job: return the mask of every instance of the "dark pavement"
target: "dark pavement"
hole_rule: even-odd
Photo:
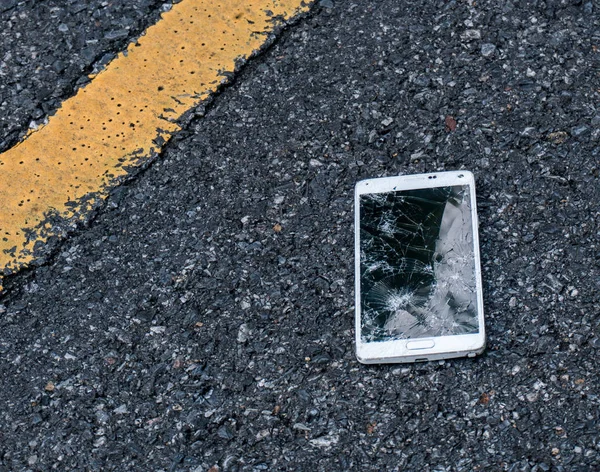
[[[583,471],[600,469],[600,360],[600,157],[600,18],[596,4],[575,1],[326,2],[283,33],[270,50],[247,65],[232,84],[204,108],[152,166],[115,191],[89,227],[78,229],[43,265],[7,279],[7,293],[0,301],[0,471],[90,470],[239,471],[282,470],[533,471]],[[477,180],[488,350],[478,358],[412,365],[362,366],[353,354],[353,185],[361,178],[463,168],[473,171]],[[74,14],[52,2],[0,2],[0,25],[9,21],[23,30],[20,42],[7,30],[0,33],[0,142],[11,143],[36,119],[42,120],[75,85],[96,58],[119,49],[159,12],[157,2],[89,2],[90,8]],[[95,8],[114,11],[133,25],[122,39],[107,39],[107,31],[117,29],[111,21],[96,26],[98,54],[84,65],[36,80],[36,71],[47,70],[49,54],[64,64],[87,48],[87,41],[57,40],[64,33],[34,34],[49,24],[44,12],[54,11],[53,25],[67,24],[67,35],[84,28]],[[23,51],[35,46],[38,54],[27,58]],[[42,98],[41,86],[55,90]]]

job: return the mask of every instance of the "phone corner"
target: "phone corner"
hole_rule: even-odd
[[[357,346],[354,351],[355,351],[355,356],[359,363],[366,365],[370,364],[373,362],[368,358],[364,357],[360,351],[358,346]]]
[[[487,347],[487,335],[485,327],[485,321],[482,321],[480,332],[481,338],[480,346],[478,351],[481,352],[485,351]]]
[[[363,365],[368,365],[371,363],[367,360],[369,359],[365,359],[357,355],[356,354],[356,358],[359,363]]]
[[[473,354],[469,357],[473,357],[478,356],[484,353],[487,347],[487,341],[485,337],[484,337],[479,347],[478,347],[470,353]]]
[[[365,186],[368,179],[363,179],[356,182],[354,186],[354,193],[356,194],[360,193],[361,189]]]
[[[476,179],[474,174],[472,171],[468,170],[459,170],[461,171],[456,171],[456,175],[458,176],[460,180],[464,181],[467,185],[475,186]]]

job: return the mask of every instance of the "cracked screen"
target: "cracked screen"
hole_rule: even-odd
[[[449,186],[432,188],[360,195],[360,242],[361,334],[363,342],[391,341],[401,339],[478,333],[476,281],[469,186]]]

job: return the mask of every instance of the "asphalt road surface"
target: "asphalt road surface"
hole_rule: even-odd
[[[266,53],[250,62],[230,86],[206,106],[150,167],[114,192],[88,228],[80,228],[41,265],[6,280],[7,293],[0,301],[0,470],[231,471],[291,470],[524,471],[584,471],[600,469],[600,332],[600,110],[600,18],[596,4],[577,1],[339,1],[322,0],[309,15],[286,30]],[[479,358],[403,366],[362,366],[353,354],[353,185],[361,178],[463,168],[476,173],[489,349]],[[153,1],[76,2],[0,0],[0,142],[5,150],[24,134],[32,121],[43,121],[100,61],[105,61],[158,17],[161,4]]]

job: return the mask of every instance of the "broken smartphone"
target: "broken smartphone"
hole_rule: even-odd
[[[357,183],[355,191],[355,294],[356,356],[361,363],[387,363],[424,361],[466,356],[473,357],[486,348],[474,176],[466,170],[363,180]]]

